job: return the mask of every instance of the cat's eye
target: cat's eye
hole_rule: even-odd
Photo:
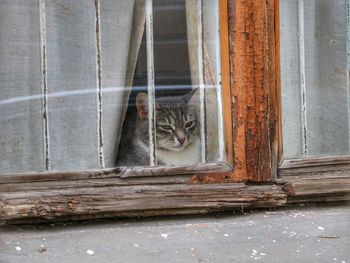
[[[170,132],[171,131],[173,131],[173,127],[170,125],[158,125],[157,127],[162,130]]]
[[[196,121],[190,121],[186,123],[185,122],[185,127],[186,129],[190,129],[194,127],[196,123],[194,122]]]

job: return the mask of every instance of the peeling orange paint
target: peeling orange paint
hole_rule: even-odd
[[[278,48],[279,38],[278,29],[279,25],[276,21],[278,10],[278,0],[229,0],[228,4],[230,55],[230,67],[232,99],[233,135],[234,159],[234,170],[232,174],[221,174],[197,175],[192,178],[191,183],[214,183],[246,181],[263,182],[271,181],[277,169],[279,118],[278,120],[279,86],[279,72],[278,67],[279,63],[275,60],[279,58]]]

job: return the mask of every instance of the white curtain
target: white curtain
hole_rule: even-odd
[[[99,157],[99,121],[98,117],[99,105],[102,105],[102,130],[104,163],[106,167],[114,167],[115,157],[134,73],[137,58],[145,23],[144,0],[100,0],[100,30],[101,54],[101,67],[102,101],[98,98],[97,46],[95,0],[42,0],[39,7],[39,0],[3,0],[0,5],[0,58],[2,62],[0,66],[0,173],[12,173],[28,171],[45,171],[47,165],[52,170],[65,170],[94,169],[102,166]],[[43,117],[44,109],[43,87],[47,90],[46,100],[48,113]],[[41,61],[45,47],[47,62]],[[44,124],[47,117],[47,128]],[[47,78],[44,82],[44,73]]]
[[[201,76],[203,78],[206,98],[205,101],[206,123],[211,125],[206,125],[206,127],[207,161],[217,161],[220,155],[219,150],[220,138],[219,133],[223,130],[220,126],[219,120],[219,113],[218,97],[220,86],[220,56],[219,27],[219,8],[218,1],[208,0],[186,0],[186,12],[189,54],[192,85],[199,88]],[[200,63],[203,63],[203,69],[200,73]],[[202,58],[198,57],[202,52]],[[197,50],[202,48],[201,53]],[[198,45],[202,42],[202,47]]]
[[[145,26],[145,0],[121,0],[117,1],[111,0],[106,1],[101,1],[102,21],[102,49],[103,77],[102,81],[103,85],[103,133],[105,166],[108,167],[114,167],[123,123],[128,105],[129,94],[131,89],[140,46]]]

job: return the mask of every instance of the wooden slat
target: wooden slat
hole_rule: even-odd
[[[38,180],[34,181],[27,181],[19,183],[8,183],[0,184],[0,192],[14,192],[19,191],[23,192],[40,191],[54,191],[60,189],[73,189],[92,187],[107,187],[122,186],[145,185],[166,185],[179,184],[186,185],[190,175],[174,176],[147,177],[141,178],[121,178],[117,176],[113,177],[109,175],[102,175],[96,176],[91,174],[90,179],[85,178],[81,180],[76,178],[71,180],[63,177],[62,176],[60,180],[56,175],[56,182],[49,181],[50,188],[48,190],[47,184],[42,181]]]
[[[336,156],[334,157],[330,157],[308,158],[303,159],[287,160],[283,161],[279,169],[279,174],[281,177],[288,176],[296,176],[311,175],[316,176],[333,174],[338,175],[350,175],[350,156]]]
[[[307,176],[291,177],[285,176],[280,181],[284,183],[283,190],[287,192],[288,196],[288,203],[297,203],[314,202],[337,201],[350,201],[350,171],[348,171],[347,175],[343,174],[328,174]]]
[[[275,0],[275,59],[275,88],[276,94],[277,114],[276,116],[278,124],[277,127],[277,135],[278,139],[272,144],[272,148],[276,147],[278,152],[277,156],[273,156],[275,160],[272,167],[277,167],[282,160],[283,156],[283,137],[282,114],[282,97],[281,74],[281,37],[280,15],[281,17],[280,6],[280,0]],[[277,179],[278,175],[276,170],[272,178]]]
[[[160,167],[162,166],[154,167],[146,167],[126,168],[125,172],[121,176],[122,178],[135,177],[159,176],[162,175],[179,175],[184,174],[203,173],[228,172],[232,171],[232,167],[225,163],[209,163],[205,164],[202,164],[182,166],[168,166]]]
[[[229,19],[228,0],[220,0],[219,9],[220,7],[220,34],[221,68],[221,78],[222,98],[221,96],[223,111],[224,130],[225,146],[224,154],[228,163],[233,166],[234,159],[233,146],[233,130],[232,115],[233,103],[232,90],[231,82],[230,67],[229,30]]]
[[[0,222],[15,222],[26,220],[59,220],[65,218],[70,220],[75,219],[85,219],[121,216],[143,216],[169,214],[176,214],[207,213],[212,211],[239,210],[254,208],[263,208],[280,206],[286,203],[286,195],[278,186],[248,186],[241,184],[230,184],[226,185],[202,185],[198,186],[182,185],[126,186],[102,187],[90,187],[75,189],[57,189],[53,191],[32,191],[28,192],[22,191],[0,193]]]
[[[42,181],[44,182],[66,180],[86,180],[106,178],[116,177],[125,178],[137,178],[157,176],[166,176],[170,175],[174,176],[186,174],[203,173],[229,172],[232,171],[232,167],[225,163],[210,163],[206,164],[202,164],[186,166],[143,167],[123,167],[112,169],[97,170],[77,171],[57,171],[38,173],[36,173],[3,174],[0,178],[0,184],[18,183],[25,182],[38,182]]]
[[[102,179],[100,178],[119,177],[125,170],[125,168],[119,168],[115,169],[98,170],[80,171],[56,171],[37,173],[39,172],[29,173],[7,174],[1,175],[0,180],[0,184],[22,183],[33,182],[45,182],[65,180],[85,180],[97,178]]]
[[[346,164],[350,164],[350,158],[349,154],[344,156],[340,156],[322,157],[311,157],[307,158],[297,159],[284,160],[279,168],[282,169],[294,168],[307,167],[320,166],[331,165]]]

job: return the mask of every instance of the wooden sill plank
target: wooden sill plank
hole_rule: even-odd
[[[180,184],[168,185],[141,185],[125,186],[85,187],[68,189],[63,186],[50,190],[50,186],[46,183],[47,189],[43,190],[23,191],[1,192],[0,197],[0,221],[5,222],[16,220],[58,220],[63,217],[85,219],[113,217],[118,216],[140,216],[169,214],[170,209],[172,214],[195,213],[200,213],[222,210],[240,210],[250,208],[263,208],[283,206],[286,202],[287,194],[278,186],[273,185],[263,186],[249,186],[242,184],[189,185]]]
[[[224,173],[231,172],[233,168],[229,164],[223,163],[212,163],[184,166],[169,166],[147,167],[132,167],[130,168],[124,167],[109,169],[82,171],[59,171],[36,173],[8,174],[0,175],[0,184],[35,182],[43,182],[69,180],[88,180],[107,178],[135,178],[165,176],[169,176],[190,175],[204,173]]]
[[[346,164],[350,164],[350,155],[345,155],[343,156],[319,157],[311,157],[307,158],[297,159],[284,160],[279,168],[283,170],[284,169],[288,169],[306,167],[313,167],[318,166],[333,165]]]
[[[331,174],[338,175],[342,174],[346,175],[350,175],[350,156],[339,156],[335,157],[325,157],[311,158],[288,160],[284,160],[279,169],[279,174],[281,177],[290,176],[305,176],[309,175],[318,176],[325,175],[323,176],[328,176]]]
[[[213,184],[191,185],[187,184],[190,175],[178,177],[170,176],[135,178],[105,178],[89,180],[69,180],[0,184],[0,221],[12,223],[25,222],[70,220],[79,220],[114,217],[125,217],[184,214],[207,213],[214,211],[235,210],[276,207],[288,204],[314,202],[350,200],[350,175],[332,173],[315,176],[310,175],[300,176],[286,176],[278,180],[276,185],[246,185],[241,183],[227,184]]]
[[[316,176],[315,175],[297,176],[289,176],[283,177],[278,182],[283,185],[282,188],[288,195],[288,199],[287,203],[298,203],[315,202],[338,201],[346,201],[350,200],[350,175],[348,172],[347,174],[341,173],[339,174],[332,173],[328,174],[324,174]]]

